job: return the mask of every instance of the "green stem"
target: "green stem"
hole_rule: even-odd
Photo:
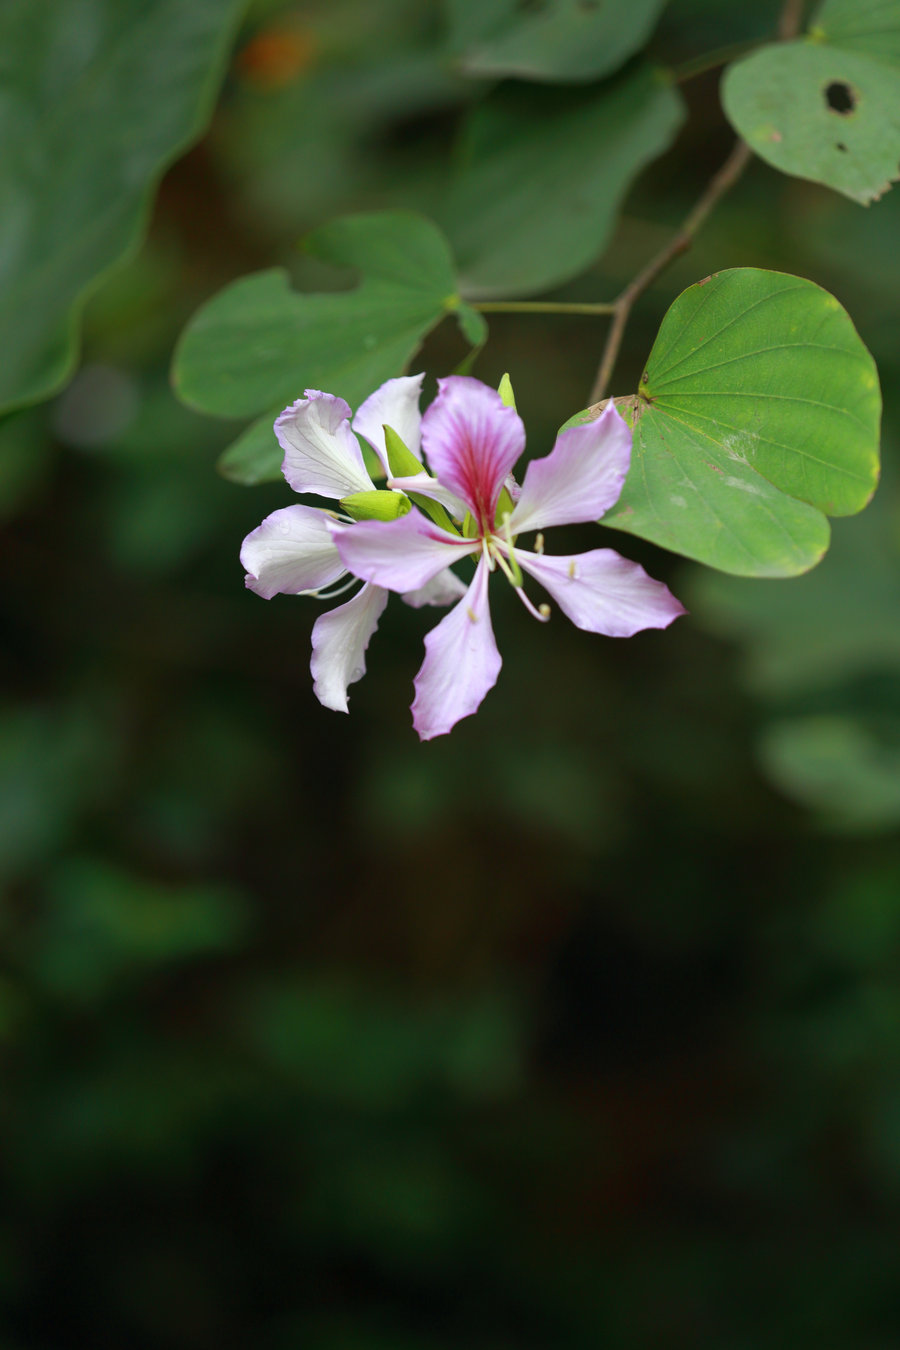
[[[470,303],[470,307],[482,313],[510,313],[573,314],[597,316],[614,314],[616,308],[614,302],[600,302],[596,303],[584,302],[522,301],[488,301]]]

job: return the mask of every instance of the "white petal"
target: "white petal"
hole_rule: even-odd
[[[592,422],[562,430],[549,456],[531,461],[527,467],[520,495],[510,522],[512,534],[564,524],[596,521],[618,500],[629,469],[632,439],[631,431],[611,400],[601,416]]]
[[[240,556],[241,562],[247,573],[246,586],[267,600],[278,593],[295,594],[320,589],[330,584],[346,572],[326,524],[327,517],[323,511],[297,504],[274,511],[244,539]]]
[[[385,446],[384,425],[390,426],[399,436],[409,450],[418,457],[420,445],[421,414],[419,410],[419,401],[424,374],[390,379],[365,400],[356,413],[352,425],[354,431],[365,438],[379,456],[386,474],[390,473]]]
[[[311,669],[314,681],[314,692],[323,706],[336,711],[348,712],[347,686],[363,677],[365,670],[365,652],[387,602],[389,593],[382,588],[366,584],[351,600],[319,617],[313,627]]]
[[[424,606],[443,606],[453,603],[466,593],[466,586],[453,572],[447,569],[418,589],[405,593],[401,597],[407,605],[417,609]]]
[[[405,515],[390,521],[360,521],[349,525],[333,522],[328,527],[347,569],[362,579],[404,594],[422,587],[455,561],[473,552],[478,546],[477,542],[447,534],[414,508]]]
[[[457,721],[475,712],[485,696],[496,682],[502,663],[491,625],[487,591],[489,573],[486,559],[483,555],[466,595],[425,638],[426,657],[415,679],[416,696],[412,706],[414,727],[423,741],[450,731]]]
[[[600,549],[568,557],[540,556],[524,550],[514,549],[515,556],[521,567],[540,582],[574,624],[585,630],[613,637],[629,637],[647,628],[664,628],[686,611],[664,584],[651,579],[638,564],[623,557],[612,549]]]
[[[329,394],[307,389],[305,398],[297,401],[277,418],[274,425],[276,437],[284,452],[282,471],[286,480],[295,491],[303,493],[318,493],[326,497],[339,498],[356,492],[373,490],[374,485],[364,465],[361,449],[350,427],[350,407],[345,401]]]

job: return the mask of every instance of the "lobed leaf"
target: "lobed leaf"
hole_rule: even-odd
[[[451,311],[469,334],[482,334],[484,321],[459,298],[452,257],[446,240],[430,221],[409,212],[385,212],[344,217],[312,233],[305,242],[306,249],[333,263],[358,269],[362,278],[356,289],[326,294],[301,294],[292,289],[286,271],[275,269],[245,277],[225,288],[198,312],[183,333],[175,353],[173,380],[180,399],[200,411],[224,417],[249,417],[264,413],[224,454],[221,471],[236,481],[255,483],[280,476],[281,453],[271,430],[275,414],[313,387],[344,397],[353,408],[385,380],[402,373],[426,334]]]
[[[5,356],[0,367],[0,411],[48,398],[70,375],[76,361],[79,307],[91,287],[114,264],[136,248],[143,233],[150,195],[163,169],[200,133],[209,117],[237,19],[246,5],[242,0],[24,0],[6,0],[0,8],[0,145],[0,342]]]
[[[648,539],[725,572],[754,576],[789,576],[805,571],[821,558],[830,541],[827,517],[854,514],[868,502],[877,482],[881,396],[874,362],[837,299],[810,281],[759,269],[734,269],[717,274],[683,292],[667,312],[649,358],[638,395],[631,403],[634,437],[632,464],[622,497],[602,523]]]

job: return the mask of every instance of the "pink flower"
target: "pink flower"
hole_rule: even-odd
[[[455,376],[439,381],[439,394],[423,416],[421,442],[432,474],[389,480],[391,486],[438,499],[464,525],[462,535],[442,529],[416,509],[391,521],[325,522],[345,568],[368,583],[404,593],[435,583],[455,561],[474,554],[478,560],[474,577],[462,599],[425,639],[426,657],[414,681],[413,724],[423,741],[448,732],[460,719],[475,712],[496,681],[501,665],[487,605],[489,573],[501,570],[535,618],[547,619],[550,606],[535,607],[524,591],[522,571],[538,580],[577,627],[608,636],[627,637],[647,628],[664,628],[685,610],[666,587],[611,549],[597,549],[572,556],[545,556],[540,532],[533,552],[516,547],[516,535],[562,524],[595,521],[618,500],[630,463],[631,432],[611,402],[598,420],[560,432],[551,454],[528,464],[520,494],[509,476],[525,445],[524,427],[514,408],[506,406],[497,392],[473,378]]]
[[[377,491],[366,467],[354,430],[367,440],[388,472],[384,426],[389,424],[415,453],[419,449],[421,418],[418,403],[423,375],[388,380],[360,406],[350,427],[351,409],[343,399],[311,389],[276,419],[275,434],[284,452],[283,475],[293,490],[339,500]],[[331,598],[346,591],[357,579],[350,577],[327,528],[334,515],[320,508],[297,504],[274,511],[245,538],[240,554],[248,588],[268,599],[279,593]],[[325,707],[348,712],[347,688],[365,673],[365,652],[387,602],[388,590],[366,583],[347,602],[319,617],[313,628],[311,669],[315,694]],[[404,599],[415,607],[427,604],[449,604],[466,590],[457,577],[449,574],[425,588],[410,588]]]

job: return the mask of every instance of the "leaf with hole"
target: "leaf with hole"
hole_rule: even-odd
[[[509,297],[546,289],[578,274],[602,253],[614,226],[621,201],[638,172],[670,146],[685,114],[680,94],[655,71],[642,66],[595,91],[537,89],[514,85],[495,92],[473,112],[464,132],[459,161],[443,220],[459,261],[462,287],[467,294]]]
[[[613,72],[647,42],[666,0],[633,0],[624,8],[617,0],[448,0],[452,48],[460,54],[460,63],[467,74],[486,77],[509,76],[535,81],[572,82],[592,80]]]
[[[286,271],[275,269],[245,277],[225,288],[196,314],[181,337],[175,356],[173,378],[178,397],[197,410],[222,417],[259,417],[224,454],[221,470],[235,481],[254,483],[279,477],[282,456],[271,427],[275,415],[311,387],[339,395],[355,407],[382,382],[402,372],[428,332],[448,314],[453,313],[469,337],[484,337],[484,320],[460,300],[449,246],[435,224],[410,212],[383,212],[341,218],[307,236],[306,250],[338,266],[357,268],[363,278],[355,289],[333,293],[302,294],[292,290]]]
[[[865,205],[881,196],[900,175],[900,0],[826,0],[804,39],[765,47],[727,68],[722,86],[723,105],[734,127],[760,157],[782,171],[822,183]]]
[[[164,167],[197,136],[208,121],[242,0],[23,0],[7,0],[0,8],[0,144],[0,329],[4,357],[0,369],[0,410],[48,398],[71,374],[77,356],[77,311],[87,292],[110,267],[137,247],[144,229],[150,194]]]
[[[637,397],[629,401],[634,430],[632,464],[621,499],[602,523],[645,538],[722,571],[749,576],[790,576],[806,571],[822,557],[830,541],[827,516],[851,515],[866,505],[877,483],[881,399],[875,365],[844,310],[829,293],[805,279],[757,269],[735,269],[719,273],[683,292],[667,312],[650,355]]]

